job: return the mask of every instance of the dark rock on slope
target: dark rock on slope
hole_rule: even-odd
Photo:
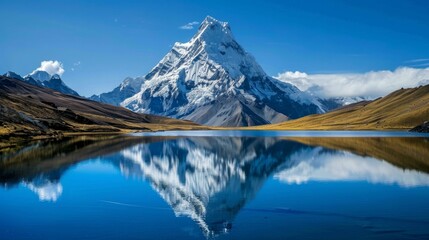
[[[425,121],[424,123],[411,129],[410,132],[414,132],[429,133],[429,121]]]

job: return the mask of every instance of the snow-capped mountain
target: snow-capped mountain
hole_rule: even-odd
[[[364,101],[370,101],[375,99],[371,97],[358,96],[356,97],[339,97],[326,99],[329,100],[334,101],[341,105],[342,106],[344,106],[359,102]]]
[[[35,80],[41,82],[49,81],[51,78],[52,77],[48,72],[40,70],[36,70],[31,73],[25,76],[25,78],[30,78],[30,77]]]
[[[219,21],[211,17],[207,17],[202,23],[197,32],[188,43],[175,43],[173,47],[161,61],[144,77],[138,78],[136,86],[140,86],[139,91],[135,94],[127,89],[120,91],[121,86],[113,91],[103,96],[114,96],[108,99],[100,97],[95,100],[118,104],[137,112],[153,114],[191,120],[198,123],[217,126],[244,126],[274,123],[325,111],[323,104],[309,94],[304,93],[294,86],[277,80],[267,75],[253,57],[242,48],[234,38],[228,23]],[[121,101],[128,94],[127,98]]]
[[[23,81],[24,81],[24,78],[18,74],[14,72],[10,71],[9,71],[2,76],[5,76],[10,78],[17,79]]]
[[[42,84],[46,87],[53,89],[62,93],[72,95],[79,96],[79,94],[75,91],[66,85],[61,79],[59,75],[55,74],[50,79],[50,80],[42,82]]]
[[[135,78],[127,77],[120,85],[110,92],[106,93],[103,93],[99,95],[94,95],[89,98],[92,100],[102,102],[117,106],[126,99],[134,95],[140,91],[144,78],[140,77]]]
[[[318,99],[324,106],[328,111],[336,109],[341,107],[360,102],[365,101],[369,101],[374,100],[374,98],[368,97],[343,97],[325,98],[321,98],[319,97]]]
[[[60,76],[58,74],[50,75],[48,72],[44,71],[37,70],[23,77],[22,77],[14,72],[10,71],[4,74],[4,76],[20,80],[36,86],[49,88],[60,92],[66,94],[78,96],[80,95],[75,91],[69,87],[62,81]]]

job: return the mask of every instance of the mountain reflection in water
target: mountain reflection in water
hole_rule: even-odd
[[[144,179],[171,206],[176,216],[188,216],[199,225],[205,236],[215,236],[230,231],[233,220],[240,210],[255,197],[267,179],[273,177],[286,184],[303,184],[310,181],[362,181],[374,184],[394,184],[405,188],[429,186],[429,141],[424,138],[294,138],[286,139],[267,137],[188,137],[184,138],[115,136],[102,138],[84,137],[66,139],[60,142],[47,141],[35,143],[0,155],[0,182],[6,189],[21,184],[38,194],[40,201],[56,201],[62,194],[61,176],[73,166],[89,159],[98,159],[119,169],[123,175]]]

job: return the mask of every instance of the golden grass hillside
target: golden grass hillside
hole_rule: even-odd
[[[310,115],[299,119],[284,122],[280,123],[253,127],[254,129],[287,130],[408,130],[429,120],[429,85],[415,88],[398,90],[382,98],[377,99],[373,101],[357,103],[323,114]]]
[[[19,80],[9,78],[0,76],[0,138],[3,137],[17,136],[22,137],[44,135],[72,134],[93,133],[115,133],[141,131],[151,131],[181,129],[208,129],[192,122],[145,114],[136,113],[122,107],[118,107],[89,100],[84,98],[60,93],[52,90],[31,85]]]

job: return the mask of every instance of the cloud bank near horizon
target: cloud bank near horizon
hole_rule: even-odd
[[[399,67],[393,71],[387,70],[373,71],[362,73],[328,74],[308,74],[304,72],[294,71],[296,72],[288,71],[283,73],[279,73],[275,78],[281,81],[290,83],[296,86],[302,91],[306,91],[318,97],[324,98],[347,97],[361,97],[374,98],[381,97],[401,88],[410,88],[429,84],[429,68]]]

